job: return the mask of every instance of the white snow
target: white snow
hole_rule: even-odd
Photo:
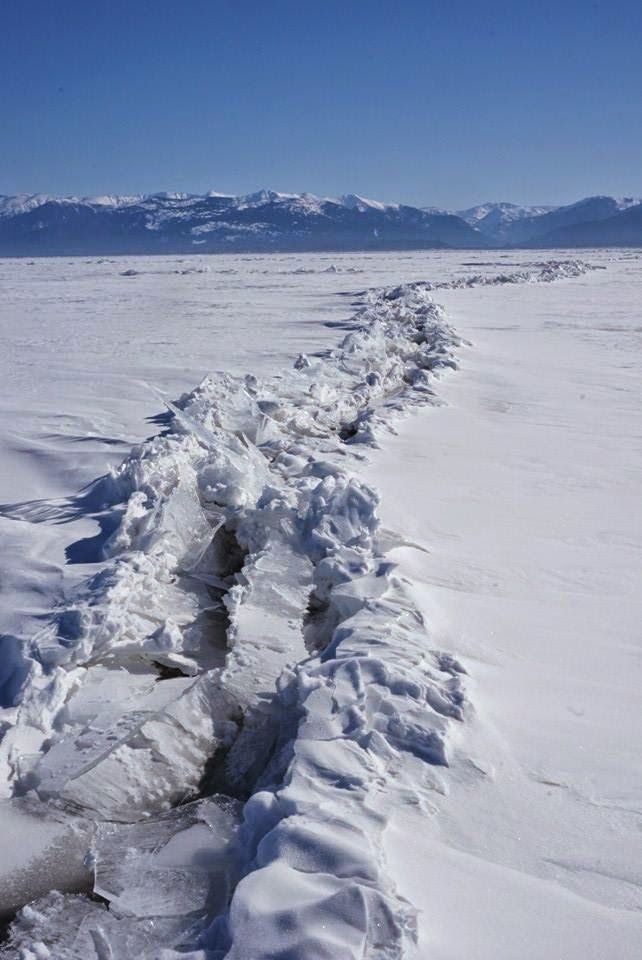
[[[357,209],[361,210],[370,209],[374,209],[380,211],[384,211],[387,209],[398,209],[399,204],[384,203],[354,194],[347,194],[338,198],[338,202],[349,209]]]
[[[28,212],[50,201],[55,198],[45,194],[19,194],[10,196],[0,195],[0,217],[9,217]]]
[[[402,255],[155,259],[0,264],[11,311],[9,358],[19,358],[53,320],[55,343],[31,369],[44,408],[104,417],[85,476],[74,465],[56,481],[52,454],[34,479],[31,452],[42,428],[33,403],[15,415],[27,378],[0,398],[22,443],[11,455],[2,523],[7,635],[3,693],[5,794],[28,791],[28,803],[57,814],[64,829],[88,823],[95,883],[110,909],[74,896],[43,896],[20,914],[3,957],[128,957],[275,958],[522,957],[549,960],[552,947],[573,960],[627,956],[639,927],[632,812],[641,766],[621,738],[635,720],[631,633],[640,613],[634,587],[642,535],[632,523],[639,451],[624,442],[635,436],[639,383],[639,260],[626,254],[590,254],[596,272],[573,260],[534,262],[531,255],[421,254]],[[166,395],[165,430],[115,465],[159,400],[141,379]],[[88,429],[81,419],[49,442],[62,461]],[[26,858],[29,878],[41,876],[50,841],[34,836]],[[210,376],[174,403],[170,400],[216,364],[231,372]],[[72,482],[97,476],[108,465],[108,475],[75,497]],[[111,381],[124,389],[123,404],[104,393]],[[50,887],[62,883],[63,864],[48,871]],[[55,352],[63,358],[57,379],[47,370]],[[17,482],[40,492],[17,498]],[[240,815],[231,795],[249,798]],[[444,379],[460,354],[464,368]]]
[[[506,202],[487,202],[464,210],[453,211],[472,225],[476,225],[479,221],[483,220],[491,215],[495,225],[544,214],[556,209],[553,205],[523,205]]]
[[[83,202],[90,205],[115,208],[145,203],[153,207],[156,200],[167,200],[185,203],[187,210],[196,201],[206,198],[228,200],[231,206],[237,209],[249,209],[262,206],[269,203],[280,202],[293,205],[304,213],[318,213],[323,203],[329,202],[341,205],[351,209],[373,209],[381,211],[388,209],[398,209],[398,204],[383,203],[353,194],[349,194],[338,197],[322,197],[306,192],[298,194],[264,189],[252,193],[236,196],[211,190],[202,196],[190,193],[165,191],[151,194],[115,195],[77,196],[57,197],[45,194],[22,194],[10,196],[0,195],[0,217],[6,217],[28,212],[48,202],[64,204]]]
[[[639,640],[642,525],[639,504],[642,355],[638,304],[642,290],[640,261],[636,256],[567,284],[439,293],[460,333],[475,344],[462,354],[461,370],[438,390],[448,406],[406,419],[368,473],[382,494],[382,521],[418,541],[429,553],[403,547],[391,555],[417,586],[414,593],[440,645],[463,658],[469,673],[468,693],[474,708],[450,761],[448,798],[433,797],[438,814],[431,824],[411,810],[396,810],[385,847],[400,889],[420,910],[418,957],[541,960],[554,956],[580,960],[636,957],[642,935],[639,812],[642,789]]]

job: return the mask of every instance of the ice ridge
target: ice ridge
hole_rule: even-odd
[[[172,417],[168,431],[138,448],[92,492],[102,508],[119,516],[98,572],[37,636],[19,668],[25,678],[9,712],[0,753],[13,791],[90,826],[94,888],[109,906],[78,896],[31,888],[35,901],[18,915],[2,958],[179,958],[266,960],[271,957],[400,959],[414,937],[414,908],[400,897],[387,874],[381,839],[386,824],[372,797],[401,776],[404,755],[432,768],[447,766],[449,730],[466,714],[462,665],[432,647],[429,629],[386,553],[389,538],[377,520],[377,494],[357,477],[359,460],[394,414],[415,404],[435,403],[434,378],[455,366],[460,340],[430,293],[439,284],[419,283],[366,292],[348,333],[337,348],[319,357],[298,356],[291,371],[267,381],[218,374],[169,407]],[[589,268],[578,261],[553,261],[511,282],[539,282],[579,275]],[[116,852],[133,851],[124,873]],[[176,836],[183,854],[170,854]]]

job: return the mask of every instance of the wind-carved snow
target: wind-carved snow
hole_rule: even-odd
[[[15,665],[22,684],[0,750],[11,788],[91,834],[94,889],[110,907],[76,896],[49,893],[19,913],[3,957],[151,958],[198,946],[202,957],[399,958],[414,936],[414,907],[399,896],[387,873],[381,843],[386,821],[369,800],[386,789],[428,807],[427,793],[445,788],[435,769],[448,765],[448,732],[464,715],[463,668],[453,657],[432,649],[429,630],[385,553],[395,536],[379,528],[376,493],[355,475],[364,451],[393,414],[414,404],[434,403],[433,378],[454,365],[459,339],[432,298],[429,283],[368,292],[340,346],[319,357],[299,356],[291,370],[268,381],[219,374],[168,407],[173,417],[166,432],[136,449],[117,471],[97,482],[88,495],[118,521],[104,548],[106,565],[35,637],[29,655]],[[538,282],[578,275],[590,268],[576,261],[551,261],[516,279],[494,278],[494,282]],[[37,855],[30,862],[30,898],[61,884],[54,868],[43,878]],[[404,775],[404,755],[426,766],[420,781]],[[242,815],[234,797],[246,800]]]

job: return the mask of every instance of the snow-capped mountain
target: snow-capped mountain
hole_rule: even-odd
[[[557,227],[542,239],[541,245],[551,245],[571,247],[610,246],[642,246],[642,202],[638,201],[633,205],[621,207],[614,215],[594,220],[586,220]]]
[[[207,194],[163,193],[130,197],[103,196],[54,198],[46,195],[0,197],[0,255],[256,251],[301,251],[460,247],[479,246],[480,234],[462,219],[449,213],[429,213],[410,206],[383,203],[351,194],[336,199],[322,198],[309,194],[288,194],[265,190],[236,198],[211,192]]]
[[[575,203],[558,207],[532,207],[503,203],[489,204],[459,212],[459,216],[495,242],[507,245],[564,246],[595,246],[642,243],[642,232],[635,230],[636,214],[628,212],[637,209],[642,213],[642,199],[630,197],[595,196],[583,199]]]
[[[507,228],[506,241],[513,244],[530,244],[542,246],[592,246],[642,244],[642,199],[631,197],[618,198],[607,196],[594,196],[550,211],[541,215],[528,217],[516,221]]]
[[[513,224],[522,220],[529,219],[543,215],[555,209],[553,206],[531,205],[527,206],[506,202],[488,202],[465,210],[457,211],[457,215],[486,236],[496,241],[502,241],[506,240]]]
[[[561,207],[519,205],[505,202],[490,202],[456,212],[376,201],[352,194],[334,198],[262,190],[245,196],[230,196],[212,191],[203,195],[170,192],[133,196],[53,197],[45,194],[0,196],[0,256],[151,253],[379,250],[516,246],[563,247],[580,246],[642,245],[642,199],[595,196]]]
[[[519,205],[507,202],[489,202],[455,212],[480,234],[480,243],[496,246],[529,246],[550,247],[642,245],[642,231],[639,227],[642,216],[642,199],[630,197],[593,196],[565,206],[537,205]],[[423,208],[428,212],[436,213],[438,208]]]

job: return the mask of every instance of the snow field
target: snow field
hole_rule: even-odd
[[[198,389],[168,407],[173,416],[164,434],[146,443],[86,494],[118,520],[102,545],[102,567],[33,638],[29,656],[14,651],[20,684],[4,745],[8,778],[17,788],[99,824],[95,847],[97,885],[103,857],[108,863],[123,831],[134,830],[132,874],[99,889],[110,902],[110,912],[88,901],[51,896],[28,910],[14,927],[14,952],[56,930],[58,956],[98,956],[157,956],[159,942],[175,949],[200,940],[203,956],[264,957],[401,957],[417,937],[416,913],[388,869],[384,848],[387,803],[412,804],[426,813],[446,787],[436,768],[446,765],[454,721],[464,718],[463,669],[454,656],[438,651],[410,588],[385,555],[404,539],[380,527],[377,496],[360,478],[362,458],[391,417],[414,404],[434,403],[434,377],[453,364],[459,340],[430,296],[431,283],[368,292],[341,346],[317,358],[301,354],[290,372],[268,380],[228,375],[206,378]],[[229,811],[224,794],[247,798],[242,820],[227,812],[231,849],[208,861],[207,884],[220,890],[241,874],[227,914],[216,899],[185,896],[170,924],[162,895],[142,918],[125,905],[133,888],[144,892],[152,881],[192,889],[194,866],[147,863],[144,829],[165,829],[169,809],[184,801]],[[583,264],[541,264],[518,277],[498,277],[497,284],[535,282],[583,274]],[[173,828],[197,834],[183,849],[205,855],[213,844],[200,815]],[[121,823],[111,834],[100,823]]]
[[[420,909],[417,957],[546,960],[617,960],[637,957],[641,935],[639,798],[641,793],[639,633],[642,530],[639,506],[641,366],[639,306],[642,279],[639,258],[624,256],[569,283],[440,293],[452,322],[473,347],[460,349],[458,374],[439,383],[439,395],[447,405],[404,419],[364,473],[381,494],[381,520],[429,550],[395,549],[390,556],[413,585],[413,596],[441,649],[455,650],[468,669],[467,691],[473,709],[449,749],[448,796],[433,795],[437,815],[428,821],[409,806],[391,808],[384,850],[400,891]]]

